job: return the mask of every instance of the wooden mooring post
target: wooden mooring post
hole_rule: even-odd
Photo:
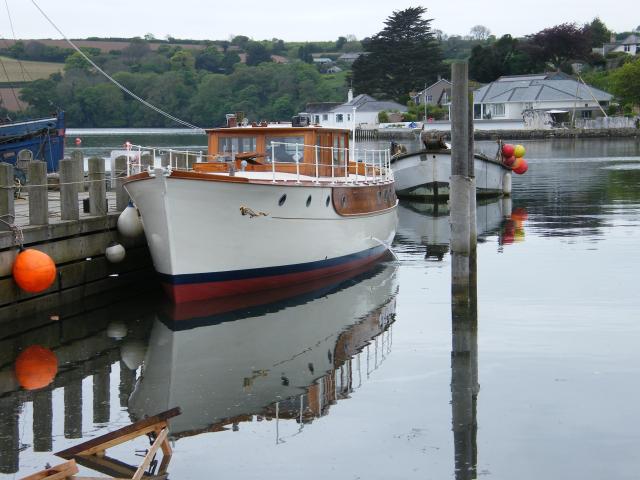
[[[15,216],[14,193],[14,170],[13,165],[6,163],[0,163],[0,231],[5,231],[10,230],[10,224],[12,224]]]
[[[29,203],[29,223],[32,225],[47,225],[49,222],[47,176],[46,163],[39,161],[31,161],[28,166],[28,181]]]
[[[105,162],[104,158],[96,157],[91,157],[88,162],[89,200],[90,215],[103,216],[107,214],[106,184],[105,181]]]
[[[83,178],[82,159],[76,156],[71,159],[64,159],[60,161],[60,184],[61,220],[79,220],[80,211],[79,210],[79,197],[80,188]]]

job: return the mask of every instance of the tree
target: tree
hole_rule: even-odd
[[[640,59],[626,63],[611,74],[611,82],[613,93],[620,99],[622,104],[631,104],[640,105]]]
[[[271,62],[271,58],[268,50],[262,43],[258,42],[251,41],[246,44],[245,48],[247,55],[246,64],[250,66],[255,66],[265,62]]]
[[[595,17],[591,23],[585,25],[584,29],[589,34],[591,41],[591,47],[602,47],[603,44],[609,42],[612,33],[600,19],[599,17]]]
[[[529,45],[511,37],[508,33],[489,46],[477,45],[473,48],[469,60],[469,72],[470,78],[480,82],[486,83],[491,82],[504,75],[514,75],[530,73],[534,73],[544,70],[544,65],[534,60],[528,50]]]
[[[470,35],[472,39],[482,41],[487,40],[491,34],[491,30],[482,25],[474,25],[470,30]]]
[[[197,69],[202,70],[206,70],[212,72],[219,72],[222,70],[223,54],[219,52],[215,46],[211,46],[201,51],[197,54],[196,59],[195,65]]]
[[[585,28],[580,28],[574,23],[565,23],[542,30],[531,37],[531,42],[541,48],[540,52],[542,56],[541,60],[548,62],[555,68],[559,68],[564,64],[572,60],[581,59],[586,59],[591,51],[591,41],[589,33]]]
[[[342,48],[347,42],[347,38],[343,36],[340,36],[336,42],[336,43],[335,47],[337,51],[340,51]]]
[[[385,22],[386,27],[363,45],[370,54],[361,56],[353,63],[353,79],[355,89],[361,93],[367,93],[385,98],[393,98],[400,101],[411,91],[421,87],[426,83],[433,83],[437,78],[438,74],[443,73],[442,54],[430,26],[432,19],[422,18],[426,11],[425,7],[411,7],[404,10],[395,11]]]

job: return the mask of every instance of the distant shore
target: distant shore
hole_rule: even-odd
[[[565,138],[635,138],[640,139],[640,129],[634,128],[621,128],[619,129],[556,129],[534,130],[516,129],[518,130],[474,130],[474,140],[522,139],[542,139]],[[377,139],[416,139],[420,134],[420,130],[398,129],[379,129],[377,132]],[[451,132],[448,130],[439,131],[431,130],[429,132],[439,133],[446,139],[451,139]]]

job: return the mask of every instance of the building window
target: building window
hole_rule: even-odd
[[[583,110],[581,113],[581,117],[584,118],[592,118],[592,111],[590,110]]]
[[[427,95],[426,99],[427,103],[429,103],[433,101],[433,96],[431,95]]]
[[[351,114],[347,114],[347,121],[351,121]]]
[[[314,122],[315,124],[319,124],[320,122],[320,116],[318,115],[314,115]]]
[[[631,46],[629,45],[624,45],[624,52],[630,52],[631,48]]]
[[[474,104],[474,119],[482,119],[482,104]]]
[[[325,121],[329,120],[328,119],[328,114],[323,114],[322,116],[322,120]]]
[[[494,117],[504,117],[505,115],[505,105],[503,104],[492,104],[490,107],[489,112],[491,112],[491,116]]]
[[[343,121],[343,114],[336,114],[336,123],[342,123]]]

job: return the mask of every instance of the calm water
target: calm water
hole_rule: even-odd
[[[60,461],[52,453],[170,407],[181,406],[183,412],[172,424],[174,454],[169,466],[170,478],[209,478],[468,479],[482,477],[501,479],[637,479],[640,465],[640,415],[636,399],[640,392],[640,296],[638,290],[640,259],[640,142],[629,140],[528,141],[529,173],[514,179],[513,201],[482,203],[478,208],[478,329],[468,318],[452,328],[449,240],[446,205],[400,204],[396,256],[367,270],[285,292],[269,305],[261,296],[251,297],[252,305],[217,302],[172,309],[152,288],[146,293],[129,292],[118,297],[87,301],[86,313],[39,326],[24,323],[0,329],[0,478],[18,478]],[[59,361],[57,374],[48,388],[32,391],[20,388],[13,373],[16,355],[34,343],[51,348]],[[126,135],[83,138],[83,145],[98,153],[136,139]],[[136,466],[141,460],[134,450],[148,448],[145,438],[109,451],[110,456]],[[171,136],[139,142],[169,145],[204,145],[204,139]],[[496,144],[482,141],[476,147],[493,154]],[[44,363],[41,375],[46,383],[54,375]]]

